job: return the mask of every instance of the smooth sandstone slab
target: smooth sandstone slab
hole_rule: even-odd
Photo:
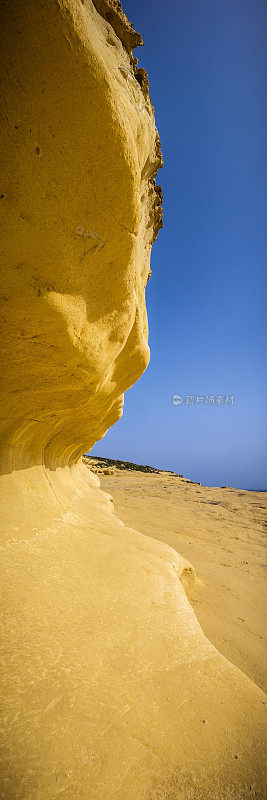
[[[267,591],[264,559],[267,498],[265,493],[226,488],[201,486],[179,476],[155,470],[150,472],[137,465],[121,464],[119,468],[109,461],[101,463],[101,458],[85,457],[84,462],[97,473],[101,481],[101,488],[113,496],[115,513],[126,525],[167,544],[194,564],[197,580],[190,569],[182,574],[182,581],[190,602],[207,637],[227,659],[232,662],[265,692],[267,687],[266,640],[266,613]]]
[[[145,77],[131,57],[131,46],[138,41],[115,2],[32,0],[1,4],[4,27],[3,80],[5,160],[2,171],[1,205],[5,226],[1,280],[2,319],[1,460],[1,514],[3,601],[3,711],[1,722],[3,749],[1,798],[11,800],[53,800],[62,795],[67,800],[240,800],[263,798],[262,768],[264,695],[251,681],[224,659],[204,637],[178,577],[189,564],[172,549],[127,527],[113,516],[111,498],[99,490],[98,480],[76,459],[121,416],[124,391],[141,375],[149,360],[145,296],[151,246],[161,222],[160,195],[153,178],[162,159]]]
[[[209,798],[263,798],[262,766],[264,695],[254,684],[220,655],[205,637],[188,602],[179,577],[187,563],[170,548],[123,526],[113,515],[111,500],[97,487],[97,478],[84,466],[78,466],[73,473],[59,470],[48,482],[44,468],[36,467],[8,477],[5,487],[12,501],[15,484],[19,506],[23,496],[29,523],[19,542],[15,524],[2,556],[3,570],[7,577],[3,603],[8,610],[4,652],[4,752],[3,795],[7,798],[55,798],[61,793],[70,798]],[[33,486],[42,505],[42,519],[31,512]]]

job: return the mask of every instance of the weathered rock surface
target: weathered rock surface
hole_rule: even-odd
[[[148,277],[151,246],[160,223],[159,190],[154,188],[156,171],[162,162],[159,141],[150,100],[145,97],[137,80],[127,51],[109,23],[100,16],[91,2],[60,2],[31,0],[27,4],[18,0],[12,4],[5,2],[2,7],[4,30],[2,57],[4,123],[2,133],[5,149],[2,171],[1,205],[5,222],[3,250],[4,262],[1,282],[4,377],[2,392],[2,463],[5,470],[43,462],[49,466],[70,463],[107,430],[120,417],[123,393],[143,372],[149,360],[145,290]]]
[[[178,578],[187,564],[174,550],[125,526],[113,516],[111,498],[99,490],[99,482],[78,459],[120,417],[124,391],[141,375],[149,360],[145,298],[151,246],[161,222],[161,191],[155,185],[155,174],[161,163],[160,146],[149,95],[147,78],[132,56],[132,47],[141,42],[122,14],[119,2],[82,0],[5,0],[1,5],[3,29],[2,68],[4,161],[1,172],[1,213],[4,219],[3,262],[1,277],[2,327],[1,450],[1,520],[4,611],[1,799],[11,800],[53,800],[62,794],[66,800],[179,800],[221,800],[262,797],[262,714],[265,710],[261,691],[216,651],[203,634]],[[203,722],[210,716],[212,727]]]

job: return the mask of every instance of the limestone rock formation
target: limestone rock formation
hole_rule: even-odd
[[[117,0],[2,0],[1,4],[2,32],[2,137],[4,157],[1,173],[1,212],[4,222],[1,281],[2,370],[1,409],[1,522],[4,611],[1,799],[12,800],[53,800],[62,795],[67,800],[217,800],[260,798],[262,793],[261,753],[263,694],[208,643],[188,602],[179,578],[186,562],[167,546],[125,527],[112,513],[112,499],[99,490],[99,481],[78,459],[121,415],[124,391],[140,376],[149,361],[145,294],[152,243],[162,222],[160,187],[155,186],[155,175],[162,160],[145,71],[139,69],[131,49],[142,41],[127,21]]]
[[[129,54],[130,48],[139,39],[125,23],[127,50],[110,23],[100,16],[91,2],[18,1],[2,4],[4,30],[2,58],[5,160],[2,169],[1,205],[5,215],[4,264],[2,277],[4,381],[2,391],[2,461],[5,470],[43,462],[47,465],[70,464],[99,438],[120,417],[123,393],[143,372],[149,360],[145,288],[148,277],[151,246],[161,222],[160,189],[155,186],[155,175],[162,162],[159,139],[149,98],[137,81]]]

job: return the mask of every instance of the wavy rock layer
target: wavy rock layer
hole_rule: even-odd
[[[51,0],[1,3],[5,39],[2,54],[5,160],[2,171],[1,207],[6,221],[1,284],[2,311],[1,518],[5,625],[3,643],[3,714],[1,719],[3,754],[1,799],[11,800],[53,800],[59,796],[73,800],[221,800],[262,797],[262,729],[263,695],[255,685],[224,659],[204,637],[178,578],[189,565],[170,548],[126,527],[113,516],[111,498],[100,491],[98,478],[76,459],[120,417],[123,393],[141,374],[149,360],[145,295],[151,246],[161,221],[160,189],[155,186],[155,173],[162,160],[146,78],[132,57],[132,46],[141,42],[125,20],[118,2]],[[204,720],[213,719],[212,736]]]

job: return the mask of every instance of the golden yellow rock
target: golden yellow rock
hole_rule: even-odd
[[[214,649],[203,634],[179,579],[188,562],[167,546],[126,527],[113,515],[111,498],[99,490],[99,480],[78,459],[121,415],[124,391],[141,375],[149,360],[145,298],[151,246],[161,222],[161,192],[153,180],[162,161],[145,72],[139,69],[130,51],[140,40],[123,15],[117,0],[41,0],[7,0],[1,3],[3,30],[2,67],[4,161],[1,172],[1,206],[4,222],[1,281],[2,323],[1,496],[2,574],[4,605],[1,799],[15,800],[111,800],[237,800],[262,797],[262,717],[264,694]]]
[[[182,583],[206,635],[223,655],[236,665],[264,691],[267,687],[266,640],[266,612],[267,592],[264,556],[267,498],[264,492],[242,490],[226,487],[207,487],[191,481],[177,474],[125,462],[117,462],[107,459],[84,456],[84,463],[101,476],[101,488],[112,494],[115,513],[125,524],[169,545],[186,559],[194,564],[195,569],[185,568],[181,576]]]

